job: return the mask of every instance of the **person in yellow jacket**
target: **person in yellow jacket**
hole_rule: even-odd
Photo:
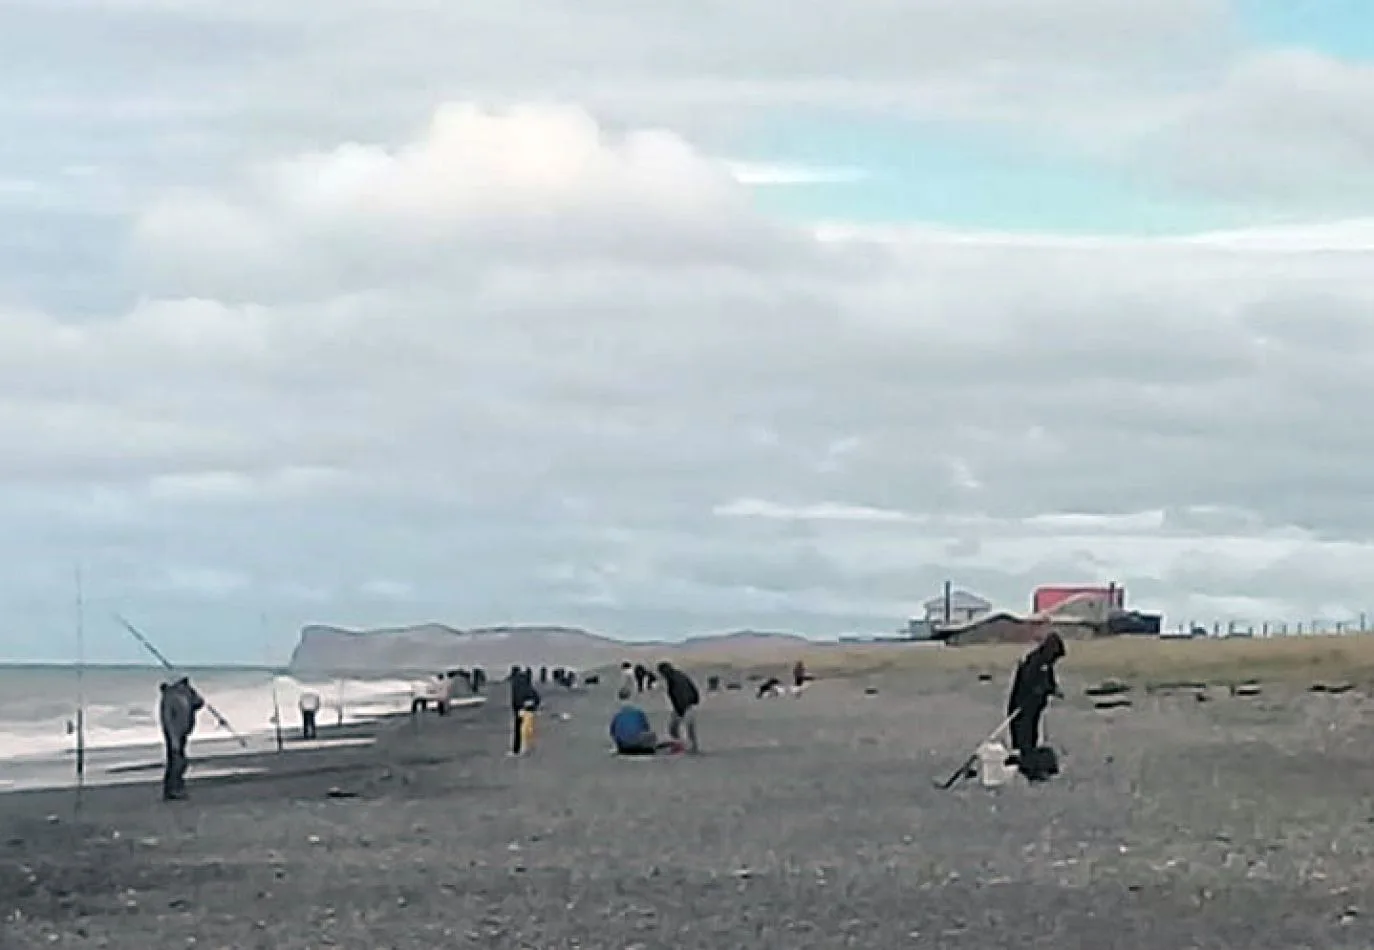
[[[536,713],[533,701],[527,701],[522,707],[518,714],[519,718],[520,748],[520,754],[528,754],[533,748],[535,736]]]

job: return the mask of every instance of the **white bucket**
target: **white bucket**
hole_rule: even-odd
[[[1007,764],[1009,751],[1000,741],[992,740],[982,744],[978,750],[979,778],[983,787],[996,787],[1006,784],[1016,773],[1015,767]]]

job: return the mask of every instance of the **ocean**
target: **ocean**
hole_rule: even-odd
[[[95,780],[160,756],[161,736],[157,716],[158,684],[170,677],[162,668],[135,666],[86,667],[80,684],[74,666],[0,665],[0,791],[60,784],[74,776],[78,695],[84,692],[88,778]],[[269,669],[190,668],[183,671],[207,700],[253,748],[267,749],[274,743],[274,691],[284,727],[294,737],[299,723],[297,704],[302,691],[313,690],[321,696],[320,725],[364,721],[408,708],[413,683],[403,680],[303,680]],[[190,742],[193,758],[240,751],[239,744],[204,711]]]

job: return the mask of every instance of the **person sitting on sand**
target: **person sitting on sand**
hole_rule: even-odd
[[[166,756],[162,794],[165,801],[184,800],[186,796],[184,775],[189,765],[186,753],[187,742],[195,727],[196,714],[204,705],[204,700],[190,683],[188,677],[182,676],[173,682],[160,684],[159,717],[163,734]]]
[[[695,684],[689,676],[666,660],[658,664],[658,672],[664,681],[672,714],[669,723],[669,736],[675,740],[681,739],[681,730],[686,727],[688,748],[693,753],[699,752],[696,722],[696,709],[700,702],[700,694]]]
[[[650,756],[661,752],[676,753],[684,751],[685,745],[679,740],[660,740],[654,732],[649,718],[643,709],[630,703],[632,688],[622,686],[617,695],[622,704],[611,720],[609,731],[616,754],[631,756]]]
[[[301,694],[298,704],[302,719],[302,740],[313,740],[317,738],[317,715],[321,705],[321,699],[318,693],[311,691],[306,691]]]
[[[1010,719],[1009,731],[1013,749],[1022,774],[1030,781],[1042,781],[1050,777],[1053,770],[1040,752],[1041,720],[1051,697],[1062,698],[1055,673],[1055,664],[1066,655],[1065,645],[1058,633],[1050,632],[1044,639],[1026,654],[1016,667],[1007,703],[1007,715]]]
[[[658,740],[652,728],[650,720],[643,709],[630,703],[631,690],[623,686],[618,693],[618,697],[622,704],[613,717],[610,723],[609,732],[617,753],[623,755],[653,755],[658,749]]]

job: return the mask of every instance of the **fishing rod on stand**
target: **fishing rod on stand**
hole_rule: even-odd
[[[271,664],[267,614],[265,612],[260,615],[260,626],[264,650],[264,658],[267,662],[271,679],[271,692],[273,708],[273,721],[277,753],[282,753],[284,749],[284,739],[277,680],[277,671]]]
[[[76,692],[77,706],[75,722],[75,753],[76,793],[74,805],[75,812],[80,813],[83,804],[84,794],[86,747],[85,736],[86,727],[85,718],[85,625],[84,620],[85,604],[82,571],[79,565],[74,570],[75,587],[76,637],[77,664],[76,669]]]
[[[127,632],[169,672],[180,673],[177,669],[138,628],[122,616],[116,613],[112,616]],[[237,732],[222,714],[206,700],[203,707],[215,720],[219,727],[230,734],[244,749],[248,748],[248,741]]]

